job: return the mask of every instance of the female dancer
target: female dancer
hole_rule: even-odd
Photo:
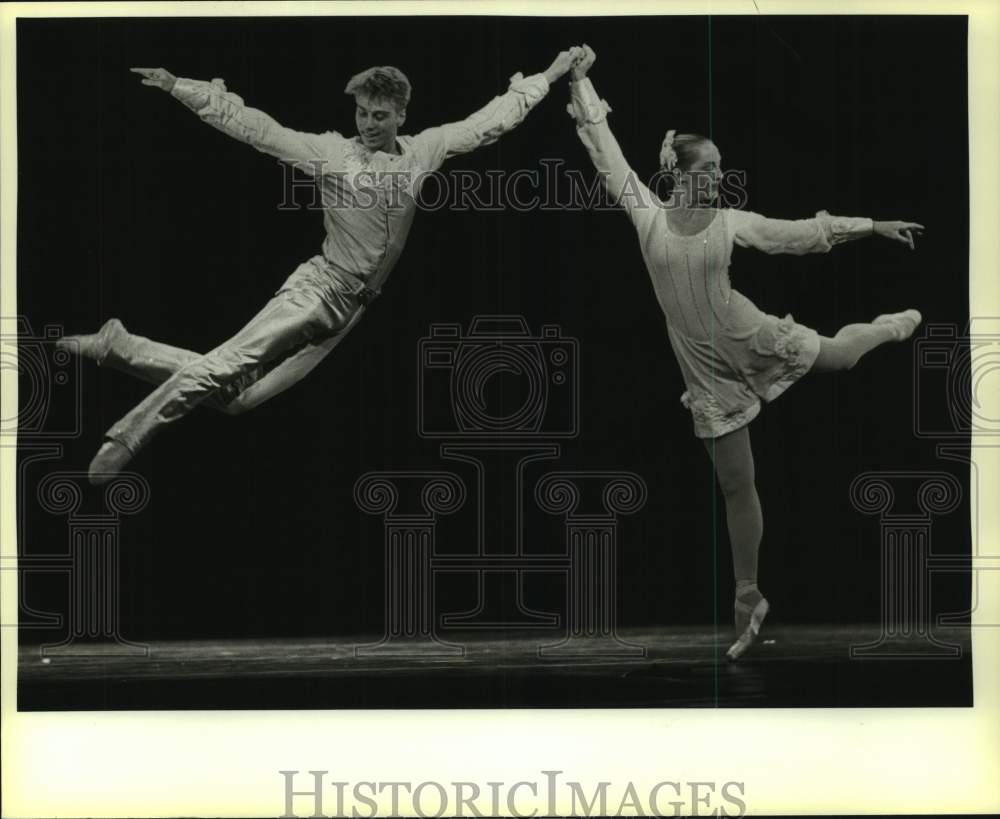
[[[761,312],[750,300],[731,288],[728,273],[733,244],[775,253],[825,252],[842,242],[876,234],[914,247],[913,237],[923,226],[910,222],[874,222],[870,219],[834,217],[821,210],[815,218],[791,221],[765,218],[757,213],[712,207],[718,193],[721,157],[716,146],[705,137],[668,131],[660,155],[661,171],[674,181],[671,195],[663,202],[641,183],[629,166],[605,119],[610,107],[599,98],[586,75],[597,56],[587,45],[572,69],[570,114],[576,119],[577,131],[612,197],[619,201],[633,222],[658,301],[665,314],[668,334],[687,388],[680,400],[693,416],[695,435],[705,441],[724,498],[736,580],[735,619],[739,637],[726,654],[734,661],[752,644],[770,607],[757,587],[757,556],[762,533],[762,518],[747,424],[760,412],[761,400],[772,401],[809,370],[824,372],[850,369],[865,354],[881,344],[908,339],[922,319],[916,310],[876,317],[870,324],[850,324],[829,339],[794,321],[790,315],[782,319]]]

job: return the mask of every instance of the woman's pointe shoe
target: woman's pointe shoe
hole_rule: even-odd
[[[913,333],[922,320],[920,312],[914,309],[909,309],[903,312],[892,314],[883,314],[876,317],[871,324],[888,324],[893,327],[896,341],[903,341],[909,338]]]
[[[752,645],[769,610],[769,602],[763,597],[754,605],[744,603],[737,599],[734,607],[736,628],[741,631],[739,638],[727,651],[727,658],[731,661],[737,660]]]

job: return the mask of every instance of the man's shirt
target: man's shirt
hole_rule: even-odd
[[[219,79],[208,82],[178,78],[171,93],[208,124],[315,177],[321,191],[326,235],[322,249],[325,260],[336,270],[358,277],[370,288],[378,290],[397,261],[412,223],[421,182],[451,157],[491,143],[523,121],[529,111],[547,94],[550,85],[542,73],[524,79],[519,73],[512,78],[509,90],[461,121],[427,129],[414,136],[397,136],[399,155],[366,148],[358,137],[348,138],[334,131],[317,134],[301,132],[282,126],[266,113],[248,106]]]

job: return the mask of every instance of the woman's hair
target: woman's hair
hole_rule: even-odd
[[[650,185],[659,197],[666,199],[671,195],[678,180],[676,172],[689,171],[698,158],[698,148],[705,144],[710,144],[711,140],[699,134],[677,134],[672,130],[667,132],[661,147],[660,158],[660,169]]]
[[[357,74],[350,79],[345,89],[345,93],[353,95],[363,93],[373,99],[390,101],[401,114],[405,110],[410,100],[411,92],[411,85],[406,76],[397,68],[391,66],[371,67]]]
[[[676,167],[682,171],[690,170],[691,166],[698,160],[697,150],[701,145],[712,142],[708,138],[698,134],[676,134],[672,131],[668,131],[661,149],[660,160],[661,168],[669,171]]]

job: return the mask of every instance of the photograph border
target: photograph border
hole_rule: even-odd
[[[976,572],[981,601],[971,614],[975,707],[946,709],[716,709],[323,711],[17,712],[16,707],[17,631],[17,572],[1,571],[2,619],[2,782],[3,816],[279,816],[285,803],[285,771],[322,772],[325,782],[478,782],[544,782],[547,770],[584,784],[588,793],[605,780],[647,795],[658,783],[742,783],[742,799],[749,813],[1000,813],[1000,631],[989,624],[1000,624],[1000,571]],[[0,316],[16,316],[16,215],[17,199],[16,22],[18,17],[189,16],[521,15],[530,16],[796,14],[968,14],[970,242],[970,316],[1000,316],[1000,189],[1000,105],[1000,2],[722,1],[706,2],[549,2],[71,3],[4,4],[0,15]],[[971,517],[979,526],[972,554],[999,551],[1000,507],[984,499],[1000,497],[1000,446],[973,433],[972,464],[978,478],[978,496],[971,497]],[[0,555],[16,556],[16,446],[0,441]],[[17,417],[17,371],[0,368],[1,417]],[[988,395],[984,415],[1000,418],[1000,395]],[[560,814],[570,813],[570,802],[561,796],[553,807]],[[380,813],[389,811],[390,793],[377,794]],[[305,798],[297,815],[311,814]]]

